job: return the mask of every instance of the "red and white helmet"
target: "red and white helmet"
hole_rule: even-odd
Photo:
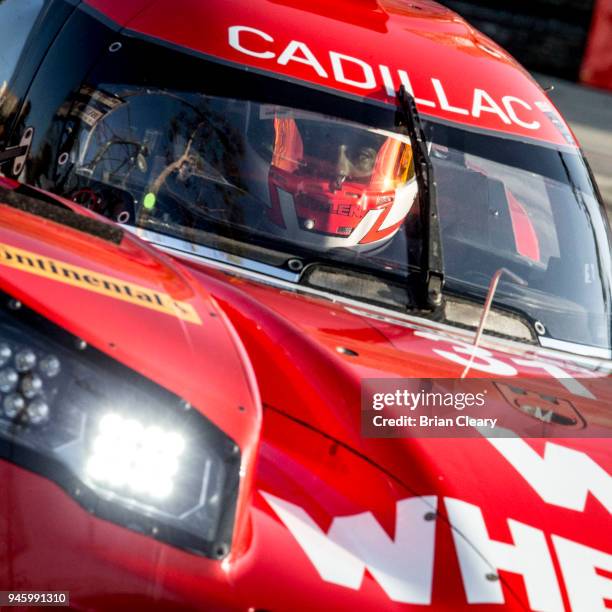
[[[260,194],[262,200],[269,201],[268,218],[283,238],[317,250],[348,248],[362,252],[383,246],[396,234],[415,203],[418,191],[414,171],[412,149],[407,137],[315,114],[279,107],[253,105],[247,130],[249,144],[256,159],[252,162],[259,176],[266,172],[268,195]]]

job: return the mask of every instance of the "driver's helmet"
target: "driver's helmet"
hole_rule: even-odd
[[[309,113],[263,105],[253,105],[249,117],[247,135],[252,167],[267,171],[267,184],[268,218],[283,238],[320,250],[343,247],[358,251],[364,251],[382,247],[396,234],[415,203],[418,191],[413,162],[412,149],[408,138]]]

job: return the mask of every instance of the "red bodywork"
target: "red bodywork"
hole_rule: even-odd
[[[169,11],[166,3],[141,0],[117,3],[113,0],[86,0],[88,4],[133,31],[232,62],[350,94],[393,104],[400,82],[413,91],[420,111],[428,115],[488,130],[494,130],[564,145],[573,144],[568,128],[543,91],[521,66],[494,42],[470,26],[455,13],[429,0],[404,3],[388,0],[377,2],[369,0],[306,3],[296,0],[259,0],[246,5],[240,0],[219,0],[203,3],[198,0],[180,0],[180,10]]]
[[[377,315],[367,310],[230,274],[193,259],[171,258],[127,234],[119,247],[0,204],[0,242],[162,291],[194,307],[202,325],[0,265],[0,288],[109,355],[183,397],[239,443],[244,461],[232,553],[221,562],[199,557],[90,515],[55,484],[5,461],[1,462],[0,583],[5,589],[69,590],[74,608],[120,610],[402,610],[432,608],[442,610],[557,609],[595,610],[611,604],[612,464],[609,439],[518,440],[507,445],[484,439],[369,439],[360,434],[360,387],[362,378],[411,377],[456,378],[463,372],[470,335],[423,319]],[[255,52],[280,54],[291,40],[307,42],[330,75],[329,49],[393,71],[420,66],[408,76],[424,112],[470,125],[563,144],[568,142],[535,102],[550,106],[542,90],[500,49],[453,14],[431,2],[315,2],[308,10],[292,1],[179,3],[193,18],[186,20],[181,10],[169,12],[166,2],[87,0],[89,4],[128,28],[237,62],[352,93],[385,99],[384,86],[369,91],[324,80],[310,65],[294,61],[285,65],[239,53],[228,46],[227,27],[240,23],[272,35],[274,42],[257,37],[243,39]],[[537,378],[542,390],[576,407],[587,421],[607,428],[612,397],[609,381],[610,363],[583,359],[580,365],[568,355],[487,338],[469,376]],[[483,550],[479,524],[499,546]],[[470,558],[465,546],[489,561],[486,572]],[[530,257],[539,257],[528,239],[518,246]],[[345,525],[343,538],[326,538],[340,523]],[[496,107],[508,118],[510,108],[520,120],[506,124]],[[400,527],[400,508],[414,519]],[[291,516],[307,531],[301,541]]]

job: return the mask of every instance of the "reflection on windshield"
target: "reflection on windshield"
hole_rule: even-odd
[[[212,231],[237,237],[258,236],[327,255],[341,249],[368,258],[381,255],[406,221],[418,226],[417,188],[409,138],[398,134],[296,109],[216,97],[136,90],[118,91],[116,96],[86,87],[79,93],[91,96],[89,103],[77,101],[70,111],[71,122],[80,120],[82,131],[65,139],[71,150],[65,152],[58,173],[71,172],[61,179],[73,199],[82,203],[96,201],[90,192],[96,190],[103,213],[118,218],[117,205],[122,217],[143,226]],[[406,252],[412,253],[413,265],[417,265],[421,246],[417,237],[396,259],[377,258],[400,269],[407,267]],[[119,199],[111,210],[108,202]]]
[[[419,264],[422,248],[416,183],[409,139],[394,132],[290,107],[198,94],[105,83],[82,87],[65,112],[63,148],[58,152],[54,180],[64,194],[117,220],[205,245],[209,235],[226,237],[243,244],[257,244],[301,257],[322,257],[348,267],[353,262],[369,268],[374,278],[381,273],[402,275]],[[610,252],[604,219],[578,155],[430,122],[424,122],[437,186],[447,290],[481,300],[495,271],[504,266],[528,282],[526,287],[503,281],[496,295],[496,303],[531,320],[544,340],[558,340],[610,349]]]
[[[610,348],[610,252],[606,237],[603,215],[592,193],[586,193],[572,183],[564,153],[547,148],[430,125],[431,155],[438,186],[438,202],[442,231],[447,286],[470,292],[483,293],[497,270],[505,267],[527,281],[527,288],[507,282],[501,284],[496,297],[497,302],[530,316],[546,336],[580,344]]]

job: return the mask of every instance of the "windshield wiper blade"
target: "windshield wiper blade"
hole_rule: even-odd
[[[442,291],[444,284],[444,274],[440,222],[437,205],[436,190],[433,168],[427,149],[427,144],[415,101],[403,85],[399,88],[397,96],[399,105],[397,120],[398,126],[404,128],[410,138],[412,145],[415,173],[419,193],[420,213],[424,242],[424,247],[422,255],[422,268],[426,290],[425,302],[429,308],[437,309],[442,303]]]

